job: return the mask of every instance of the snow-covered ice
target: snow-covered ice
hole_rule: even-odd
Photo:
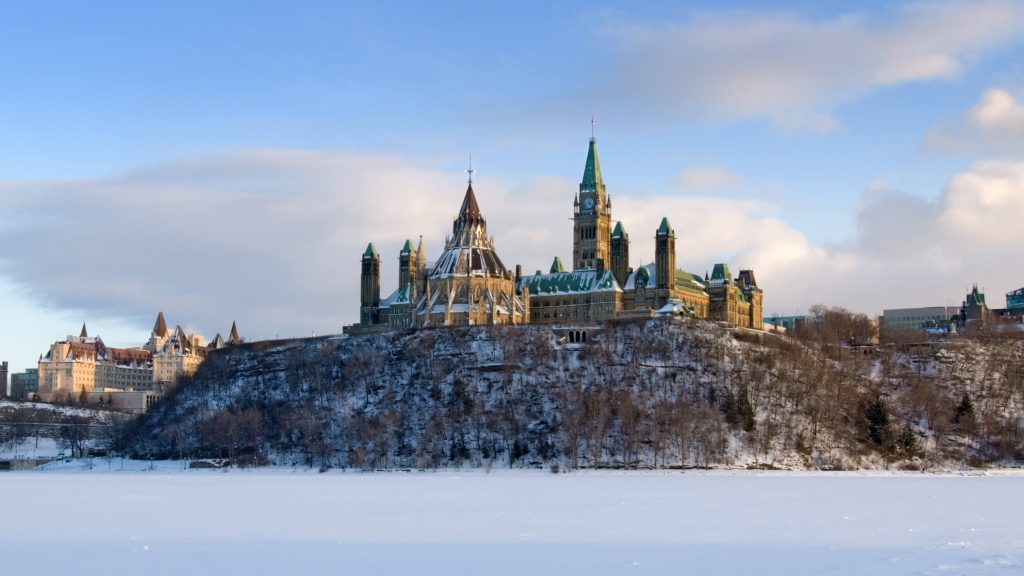
[[[816,574],[1005,574],[1024,572],[1024,474],[967,476],[722,472],[588,472],[557,475],[540,471],[343,473],[336,471],[324,474],[286,469],[170,472],[181,463],[165,463],[152,472],[108,472],[106,461],[96,460],[91,472],[8,473],[1,475],[0,557],[4,574],[286,574],[315,572],[331,574]]]

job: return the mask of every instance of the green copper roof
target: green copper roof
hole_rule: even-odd
[[[625,238],[626,234],[620,220],[614,228],[612,233],[611,238]]]
[[[665,216],[663,218],[656,233],[659,235],[664,235],[673,234],[674,232],[669,222]]]
[[[597,292],[606,291],[620,291],[610,270],[606,271],[599,277],[595,269],[586,269],[576,271],[555,273],[522,277],[517,287],[517,291],[521,291],[524,286],[529,290],[531,296],[542,295]]]
[[[400,254],[410,254],[412,251],[412,247],[411,242],[412,241],[407,239],[400,252]]]
[[[553,261],[550,269],[550,273],[554,274],[555,273],[560,273],[565,272],[564,267],[560,258],[556,256]]]
[[[722,263],[718,263],[714,265],[711,277],[711,281],[731,281],[732,278],[729,271],[727,264]]]
[[[683,270],[677,269],[675,273],[676,288],[692,292],[702,293],[706,291],[704,280],[702,276]]]
[[[979,291],[977,285],[974,285],[972,292],[968,296],[968,303],[975,306],[980,306],[985,305],[985,295]]]
[[[372,242],[368,244],[368,245],[363,255],[363,259],[372,258],[377,258],[378,256],[377,252]]]
[[[596,139],[592,138],[590,140],[586,163],[582,181],[580,185],[580,190],[597,190],[604,187],[600,166],[596,150]]]

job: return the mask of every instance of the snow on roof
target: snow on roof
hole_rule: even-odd
[[[570,294],[613,291],[617,292],[621,291],[611,271],[607,269],[599,278],[595,269],[584,269],[570,272],[552,273],[521,277],[517,288],[517,292],[522,290],[524,285],[528,288],[532,296],[538,295]]]
[[[695,292],[706,292],[706,287],[702,277],[696,274],[683,270],[676,270],[675,275],[675,288]],[[649,278],[654,278],[656,274],[656,264],[652,263],[641,266],[630,273],[622,289],[626,291],[635,290],[635,278],[641,269],[645,270]]]
[[[636,286],[636,277],[640,270],[645,269],[649,278],[655,276],[656,270],[656,266],[653,262],[639,267],[629,274],[622,290],[634,290]]]

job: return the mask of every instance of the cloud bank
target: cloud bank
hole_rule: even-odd
[[[954,120],[940,123],[929,129],[923,140],[923,149],[943,153],[1005,157],[1020,157],[1024,152],[1024,104],[1019,96],[1004,88],[993,88],[986,91],[975,106]]]
[[[1008,0],[991,0],[979,2],[914,3],[894,9],[895,17],[884,21],[854,14],[817,20],[790,13],[731,11],[699,13],[681,22],[640,22],[609,18],[600,30],[612,43],[616,64],[610,93],[640,103],[656,112],[708,119],[768,118],[786,127],[826,132],[836,127],[838,120],[831,114],[834,107],[881,88],[908,83],[956,78],[972,61],[1020,39],[1024,33],[1024,5]]]
[[[157,310],[164,310],[173,321],[193,325],[208,335],[225,331],[235,319],[250,338],[337,332],[358,317],[358,259],[367,242],[374,241],[381,252],[385,294],[396,287],[398,250],[405,239],[423,235],[429,257],[437,257],[466,187],[460,178],[398,157],[294,150],[251,150],[152,167],[107,180],[0,184],[0,199],[9,210],[0,218],[0,272],[52,308],[81,310],[93,316],[116,316],[148,325]],[[735,269],[753,267],[766,293],[767,312],[793,313],[820,302],[872,313],[887,307],[957,303],[966,287],[975,281],[988,286],[993,304],[1001,304],[1001,294],[1024,283],[1016,263],[1024,237],[1024,162],[979,162],[951,178],[937,201],[875,185],[866,191],[857,218],[857,236],[832,245],[816,245],[776,215],[773,206],[762,201],[695,196],[647,196],[613,192],[614,212],[631,235],[633,266],[653,259],[653,234],[662,216],[668,216],[678,234],[678,265],[699,274],[721,260]],[[554,254],[568,260],[571,254],[571,204],[575,183],[563,178],[547,177],[512,185],[480,179],[474,186],[505,264],[522,263],[527,273],[548,267]]]

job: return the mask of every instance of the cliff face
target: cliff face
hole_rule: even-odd
[[[962,462],[1007,461],[1022,456],[1020,339],[988,343],[966,342],[937,349],[848,351],[835,359],[788,338],[725,328],[709,322],[656,319],[640,323],[606,325],[581,344],[568,344],[548,328],[531,326],[425,330],[350,338],[325,338],[248,344],[212,353],[194,377],[182,380],[174,391],[128,430],[122,446],[136,456],[232,458],[239,462],[368,468],[467,466],[655,467],[726,466],[768,466],[792,468],[958,467]]]

